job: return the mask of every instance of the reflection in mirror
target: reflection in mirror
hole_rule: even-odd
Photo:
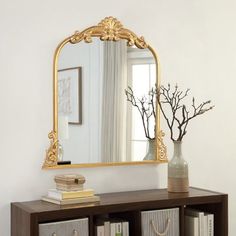
[[[115,42],[111,41],[102,41],[98,38],[93,38],[93,43],[88,43],[82,42],[75,44],[66,44],[63,48],[60,54],[58,64],[58,130],[59,148],[58,150],[59,160],[69,161],[73,164],[90,163],[107,163],[122,162],[143,161],[147,153],[148,147],[152,143],[146,138],[143,122],[138,108],[132,105],[127,99],[128,98],[125,92],[131,88],[139,106],[141,102],[137,99],[145,98],[150,106],[149,95],[149,91],[155,87],[156,79],[156,67],[155,60],[152,53],[147,49],[139,49],[135,47],[128,47],[126,39]],[[155,138],[155,120],[153,115],[148,121],[149,135],[150,140]],[[152,104],[156,107],[155,100]],[[157,158],[153,155],[152,160]]]

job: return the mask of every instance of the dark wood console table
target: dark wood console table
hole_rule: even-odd
[[[214,214],[214,226],[215,236],[228,236],[228,198],[227,194],[223,194],[216,192],[191,187],[189,193],[168,193],[166,189],[151,190],[124,192],[101,194],[101,202],[97,204],[74,205],[66,206],[61,206],[41,201],[41,200],[25,202],[16,202],[11,204],[11,236],[39,236],[39,224],[44,223],[68,220],[83,217],[88,217],[89,221],[89,235],[94,236],[95,229],[94,224],[95,221],[100,215],[107,214],[123,218],[129,221],[130,227],[130,236],[141,236],[141,210],[161,209],[173,207],[179,207],[180,211],[180,236],[184,236],[184,208],[187,206]]]

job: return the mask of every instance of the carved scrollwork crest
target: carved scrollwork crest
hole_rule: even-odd
[[[91,27],[81,32],[76,31],[74,35],[71,37],[70,42],[74,44],[79,42],[83,40],[88,43],[92,43],[92,37],[100,37],[101,40],[106,41],[117,41],[122,39],[126,39],[129,46],[136,46],[139,48],[143,49],[148,47],[148,46],[143,37],[139,37],[131,31],[123,27],[123,25],[115,18],[110,16],[104,19],[96,26]]]

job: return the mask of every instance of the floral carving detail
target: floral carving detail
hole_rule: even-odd
[[[118,41],[120,38],[120,34],[122,30],[123,26],[116,18],[111,17],[107,17],[97,25],[103,28],[103,31],[100,38],[102,39],[100,40]]]
[[[145,48],[149,47],[148,46],[143,37],[138,37],[131,31],[122,27],[124,26],[117,19],[110,16],[104,19],[96,26],[91,27],[81,32],[76,31],[74,35],[71,37],[70,42],[74,44],[78,43],[83,40],[87,43],[91,43],[92,41],[92,37],[100,37],[101,40],[106,41],[117,41],[122,39],[126,39],[127,41],[127,45],[130,46],[134,46],[134,45],[141,49]]]

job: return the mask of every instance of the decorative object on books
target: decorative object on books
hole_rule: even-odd
[[[67,192],[72,191],[79,191],[84,189],[84,188],[83,184],[66,184],[56,183],[56,189],[60,191],[69,191]]]
[[[74,33],[61,40],[54,53],[53,66],[53,125],[52,130],[49,135],[50,143],[43,165],[43,169],[50,169],[120,165],[155,164],[167,162],[166,147],[163,142],[163,133],[160,128],[159,110],[159,106],[155,107],[157,116],[153,117],[151,132],[149,138],[155,138],[156,145],[154,157],[148,155],[149,161],[142,161],[146,153],[145,137],[137,138],[138,134],[132,139],[134,129],[140,130],[141,126],[139,117],[130,115],[133,110],[129,109],[124,91],[130,84],[136,94],[147,94],[149,89],[155,85],[159,86],[160,82],[160,73],[158,56],[154,49],[145,41],[144,37],[140,37],[130,30],[123,26],[121,22],[112,16],[103,19],[97,24],[81,30]],[[59,131],[58,126],[58,121],[59,115],[68,116],[69,122],[81,122],[81,112],[78,113],[81,107],[81,97],[80,89],[82,89],[83,103],[86,108],[88,118],[85,124],[77,125],[69,125],[70,131],[72,134],[66,142],[69,145],[63,145],[66,160],[70,160],[72,164],[59,165],[58,160]],[[79,86],[78,75],[81,77],[81,72],[83,77],[83,86]],[[75,65],[83,65],[83,70],[74,68]],[[156,96],[153,96],[153,105],[157,104],[156,100]],[[88,147],[93,146],[93,151]]]
[[[94,195],[94,190],[92,189],[84,189],[85,177],[81,175],[77,174],[66,174],[62,175],[56,175],[54,178],[56,185],[56,189],[49,189],[48,192],[47,196],[43,196],[42,199],[44,201],[50,202],[55,204],[62,205],[78,204],[83,203],[95,203],[100,201],[100,197]]]
[[[154,88],[153,88],[149,91],[147,95],[143,95],[142,97],[137,97],[134,93],[133,89],[129,86],[125,91],[125,92],[127,99],[138,112],[142,121],[143,128],[145,135],[146,138],[148,142],[148,150],[143,160],[155,160],[156,158],[156,138],[155,140],[156,134],[155,130],[156,124],[155,126],[156,114],[156,96]]]
[[[54,182],[55,180],[57,190],[66,191],[76,191],[83,190],[83,185],[85,182],[85,177],[81,175],[77,174],[66,174],[62,175],[56,175],[54,178]]]
[[[174,152],[172,160],[168,164],[168,192],[188,192],[189,187],[188,172],[188,166],[187,162],[183,159],[182,152],[182,141],[187,132],[187,127],[189,123],[192,119],[197,117],[203,114],[208,111],[213,109],[214,106],[210,106],[211,100],[203,102],[197,105],[193,96],[192,101],[192,112],[182,103],[184,99],[188,96],[189,88],[185,91],[180,91],[177,85],[172,90],[169,83],[167,87],[161,86],[157,90],[157,100],[159,104],[160,109],[167,123],[167,125],[170,131],[171,140],[173,141],[174,145]]]
[[[54,179],[56,183],[67,184],[72,184],[77,185],[84,184],[86,180],[85,181],[85,177],[79,174],[65,174],[63,175],[56,175],[54,178]]]

